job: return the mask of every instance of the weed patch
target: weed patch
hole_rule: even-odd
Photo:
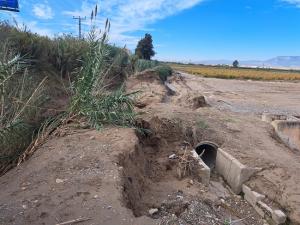
[[[199,127],[201,129],[208,129],[209,127],[209,126],[206,122],[201,119],[198,119],[196,123],[197,127]]]

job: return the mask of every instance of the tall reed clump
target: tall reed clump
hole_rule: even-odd
[[[30,143],[32,139],[36,121],[36,115],[44,102],[43,93],[46,77],[40,83],[36,83],[29,74],[28,69],[28,62],[13,51],[10,47],[9,43],[5,42],[0,44],[0,171],[13,160],[15,160]]]
[[[98,39],[95,29],[92,29],[87,40],[88,46],[88,50],[86,54],[83,58],[83,64],[80,70],[77,78],[73,85],[73,95],[70,108],[71,114],[86,117],[93,127],[99,128],[106,124],[111,124],[125,126],[129,126],[133,124],[134,118],[133,101],[132,97],[133,93],[129,94],[125,94],[123,86],[114,91],[108,90],[111,80],[111,74],[116,70],[122,70],[123,65],[127,58],[119,54],[113,54],[115,49],[108,45],[107,42],[110,25],[109,21],[107,20],[104,31]]]

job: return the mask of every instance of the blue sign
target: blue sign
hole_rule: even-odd
[[[0,10],[5,10],[19,12],[19,7],[18,0],[0,0]]]

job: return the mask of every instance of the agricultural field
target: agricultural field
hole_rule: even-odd
[[[205,77],[210,77],[228,79],[240,79],[263,80],[300,80],[300,71],[296,70],[289,70],[273,69],[239,68],[215,66],[191,65],[179,64],[169,64],[173,69],[191,74],[198,75]]]

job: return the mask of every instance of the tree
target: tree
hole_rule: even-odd
[[[233,67],[235,68],[239,67],[239,63],[238,60],[235,60],[233,63]]]
[[[141,59],[143,59],[150,60],[155,54],[154,50],[153,49],[153,43],[152,36],[149,34],[145,34],[145,37],[139,41],[137,46],[135,50],[135,54]]]

